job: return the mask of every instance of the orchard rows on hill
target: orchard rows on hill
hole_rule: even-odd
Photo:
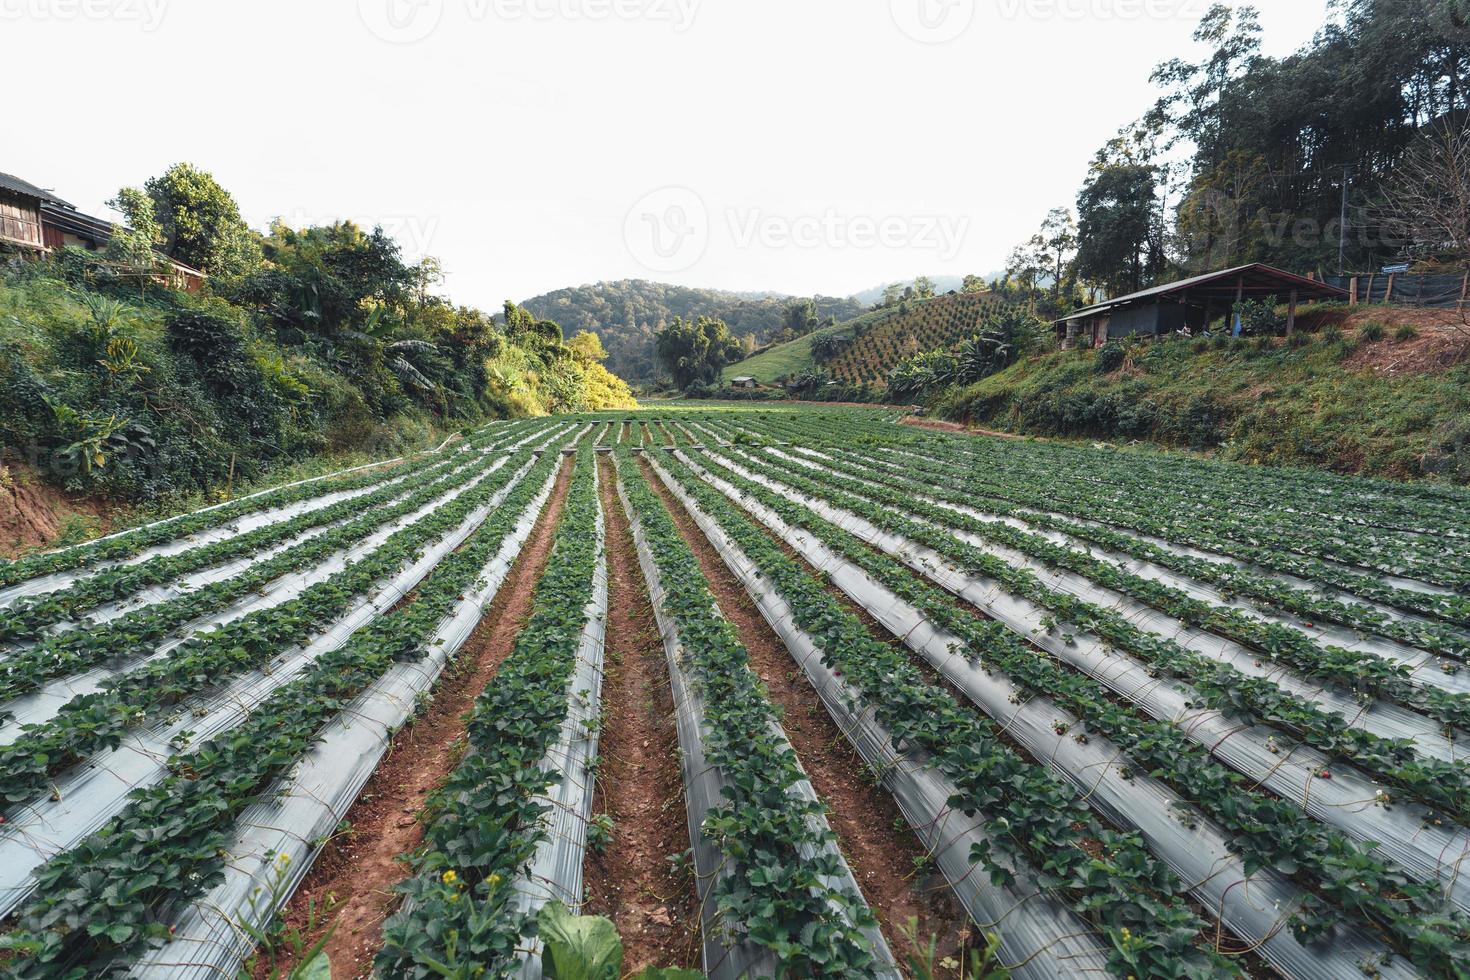
[[[981,315],[998,301],[986,294],[961,293],[916,303],[910,308],[883,311],[873,315],[876,321],[869,325],[866,318],[859,318],[852,326],[852,338],[845,348],[828,362],[827,368],[835,379],[852,383],[881,384],[896,363],[921,352],[947,349],[975,332]]]
[[[333,907],[317,907],[316,875],[358,873],[340,850],[376,804],[368,782],[419,724],[463,696],[432,792],[402,807],[413,838],[357,899],[378,905],[356,951],[384,978],[649,974],[832,976],[1470,977],[1470,773],[1460,748],[1470,729],[1470,495],[1461,489],[1228,466],[1189,457],[968,437],[910,427],[892,412],[790,406],[769,410],[676,409],[502,422],[410,460],[285,487],[74,548],[0,565],[0,905],[4,976],[27,977],[270,975],[278,960],[304,976],[332,950]]]

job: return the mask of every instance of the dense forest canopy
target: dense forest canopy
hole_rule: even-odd
[[[661,374],[655,343],[656,333],[680,317],[690,321],[703,317],[720,320],[745,351],[800,334],[787,331],[793,324],[788,321],[788,310],[801,300],[774,294],[745,294],[664,284],[641,280],[622,280],[562,289],[524,301],[523,306],[534,315],[558,321],[569,330],[596,331],[609,352],[608,369],[629,381],[650,381]],[[817,296],[809,300],[817,321],[808,330],[836,319],[846,320],[863,312],[864,306],[856,300]]]
[[[1283,59],[1262,55],[1260,22],[1254,7],[1217,3],[1208,10],[1194,33],[1203,57],[1170,59],[1152,71],[1160,97],[1095,154],[1076,200],[1075,239],[1041,231],[1013,252],[1007,271],[1014,280],[1036,283],[1055,268],[1062,272],[1058,293],[1078,288],[1113,295],[1207,271],[1258,260],[1303,273],[1366,270],[1403,259],[1463,268],[1467,234],[1447,233],[1434,212],[1457,205],[1446,199],[1467,183],[1464,129],[1470,85],[1470,26],[1463,4],[1443,0],[1333,0],[1326,23],[1307,45]],[[1428,174],[1432,200],[1410,201],[1424,192]],[[1047,218],[1056,231],[1056,210]]]

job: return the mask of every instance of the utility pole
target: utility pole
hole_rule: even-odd
[[[1349,180],[1351,175],[1351,163],[1344,163],[1343,170],[1339,249],[1338,272],[1339,276],[1345,275],[1345,254],[1347,233]]]

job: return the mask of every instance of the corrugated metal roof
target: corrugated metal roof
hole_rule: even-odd
[[[0,188],[24,195],[35,197],[61,205],[69,208],[74,206],[56,196],[50,191],[39,187],[12,175],[0,173]]]
[[[1345,291],[1318,280],[1313,280],[1260,263],[1252,263],[1164,284],[1116,298],[1078,310],[1056,322],[1078,319],[1098,314],[1115,307],[1153,298],[1160,298],[1225,279],[1233,279],[1247,273],[1254,273],[1279,282],[1284,286],[1323,298],[1348,295]]]

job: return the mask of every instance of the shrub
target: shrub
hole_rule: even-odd
[[[1411,323],[1403,323],[1395,331],[1394,336],[1399,341],[1407,341],[1415,339],[1420,335],[1418,331]]]
[[[1246,300],[1236,305],[1236,312],[1240,315],[1242,336],[1268,336],[1280,332],[1284,326],[1284,321],[1277,313],[1275,296],[1259,300]]]
[[[1363,325],[1359,333],[1361,339],[1368,342],[1377,342],[1383,340],[1386,334],[1386,328],[1380,321],[1371,321]]]
[[[1095,371],[1100,374],[1107,374],[1115,372],[1123,365],[1126,355],[1123,345],[1115,341],[1110,341],[1098,349],[1095,364]]]
[[[1338,327],[1334,325],[1326,327],[1321,333],[1321,342],[1325,345],[1330,345],[1335,344],[1342,340],[1343,336],[1342,330]]]

